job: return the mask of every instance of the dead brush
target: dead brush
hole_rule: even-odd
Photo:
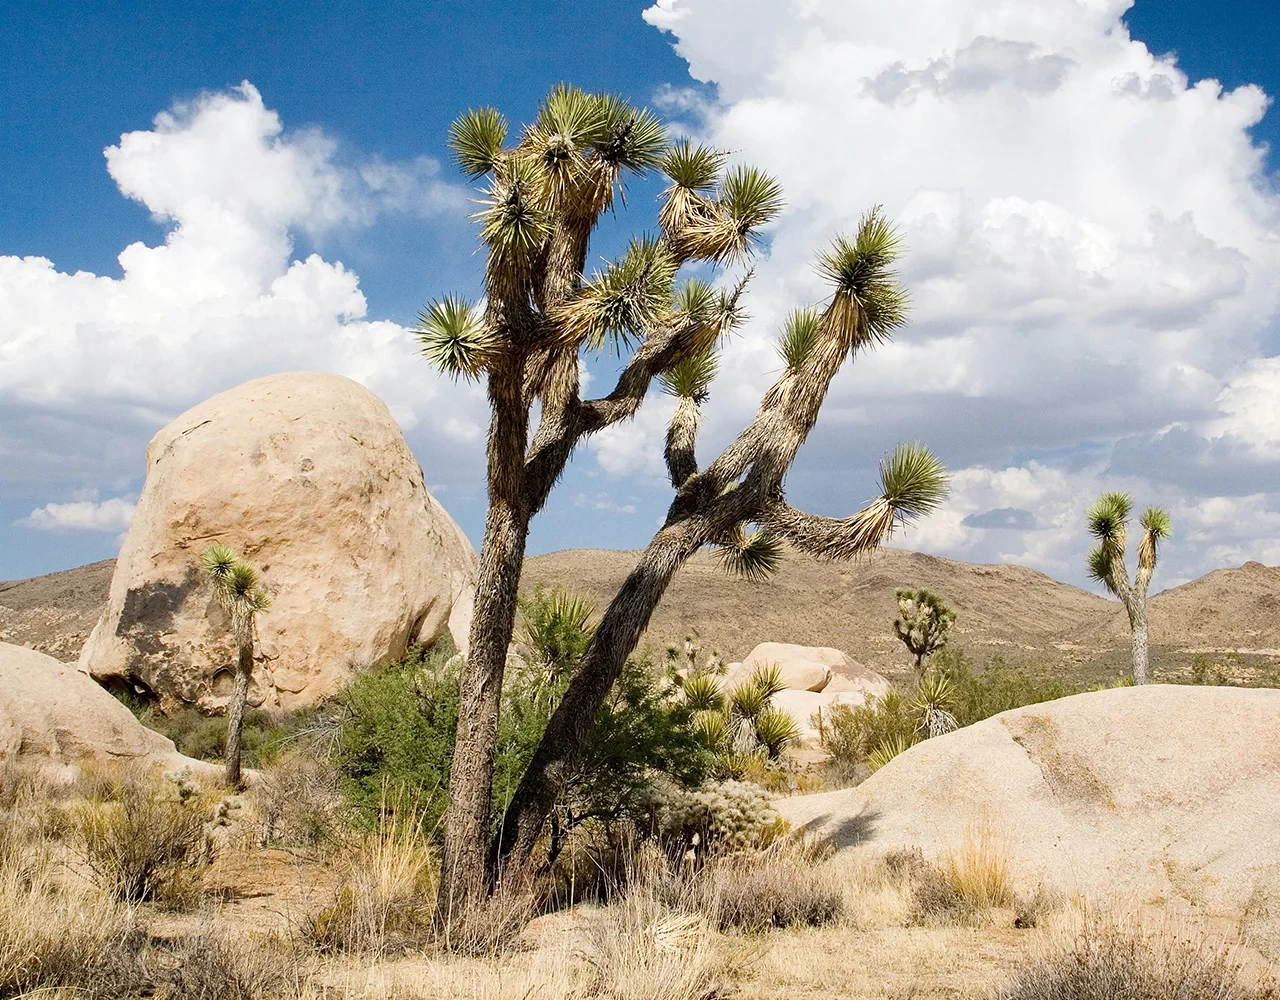
[[[591,925],[587,941],[580,955],[589,971],[582,996],[626,1000],[712,1000],[732,994],[734,971],[716,951],[713,929],[702,914],[674,912],[646,888],[636,883],[626,897],[609,906]]]
[[[166,964],[167,968],[156,991],[158,995],[176,1000],[263,1000],[297,994],[302,984],[302,975],[288,954],[242,940],[235,940],[209,927],[176,942]]]
[[[824,858],[820,850],[795,840],[784,840],[759,851],[735,853],[712,859],[693,877],[689,899],[720,930],[738,929],[753,932],[797,926],[818,926],[838,920],[845,913],[845,898],[841,888],[820,863]]]
[[[75,992],[79,996],[117,1000],[143,995],[150,985],[143,957],[148,941],[131,912],[103,892],[76,893],[65,891],[53,878],[53,862],[47,854],[31,851],[21,858],[16,850],[0,868],[0,997],[17,997],[61,989]]]
[[[993,909],[1016,906],[1018,902],[1014,889],[1007,853],[988,821],[971,827],[958,850],[945,854],[936,863],[927,859],[919,847],[888,852],[884,858],[884,864],[890,875],[906,882],[911,898],[911,923],[970,923],[983,920]]]
[[[1274,981],[1261,979],[1245,967],[1243,950],[1232,942],[1210,938],[1201,933],[1175,934],[1166,927],[1150,933],[1139,925],[1088,913],[1075,937],[1056,941],[1013,974],[1009,982],[993,994],[996,1000],[1205,1000],[1277,1000],[1280,991]]]
[[[205,818],[197,801],[189,801],[152,774],[130,770],[120,775],[111,790],[109,799],[101,804],[85,803],[75,812],[72,826],[78,852],[98,884],[120,900],[128,903],[154,901],[176,906],[191,902],[197,893],[204,843]]]

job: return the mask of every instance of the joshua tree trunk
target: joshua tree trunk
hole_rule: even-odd
[[[243,724],[247,703],[247,694],[252,673],[254,650],[252,626],[237,626],[236,631],[238,651],[237,669],[232,697],[228,707],[228,719],[225,754],[225,782],[232,787],[239,787],[241,780],[241,748]]]
[[[468,656],[461,675],[459,717],[451,772],[440,883],[436,915],[443,920],[488,893],[486,854],[490,828],[493,773],[505,662],[514,627],[519,577],[527,540],[528,516],[522,503],[527,411],[520,398],[522,368],[512,365],[513,370],[495,374],[489,383],[494,415],[489,442],[490,503],[480,557]]]
[[[1134,684],[1139,685],[1148,684],[1148,626],[1145,600],[1132,599],[1133,606],[1130,612],[1132,640],[1132,655]]]
[[[590,642],[574,679],[553,715],[508,808],[499,837],[494,841],[495,869],[503,880],[521,884],[533,877],[532,855],[545,821],[602,702],[621,673],[674,574],[706,541],[693,523],[666,527],[653,539],[605,613]]]

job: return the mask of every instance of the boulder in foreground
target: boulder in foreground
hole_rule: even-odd
[[[170,740],[140,724],[130,711],[84,673],[41,652],[0,642],[0,759],[27,758],[59,764],[71,764],[85,759],[196,764],[180,756]]]
[[[782,818],[836,844],[879,852],[917,846],[933,857],[958,850],[983,825],[991,831],[1024,892],[1038,883],[1097,898],[1184,901],[1209,912],[1244,920],[1246,933],[1279,940],[1280,891],[1280,690],[1151,685],[1089,693],[1011,711],[910,748],[856,788],[777,801]]]
[[[260,620],[250,704],[293,709],[334,693],[356,670],[402,654],[411,642],[430,643],[449,628],[458,643],[467,641],[475,577],[475,552],[457,525],[426,489],[422,472],[385,404],[357,382],[327,373],[288,373],[248,382],[197,405],[156,434],[148,446],[146,483],[115,569],[107,607],[81,654],[80,664],[96,678],[155,698],[166,712],[190,703],[209,711],[223,707],[232,690],[235,650],[227,618],[197,562],[203,550],[214,541],[229,545],[258,568],[275,604]]]

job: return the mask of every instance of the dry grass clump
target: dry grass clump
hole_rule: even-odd
[[[711,861],[693,878],[689,899],[720,930],[738,929],[754,932],[797,926],[817,926],[837,920],[845,913],[844,893],[820,863],[824,859],[815,850],[797,841],[782,841],[762,851],[731,854]]]
[[[1017,926],[1035,926],[1045,911],[1054,905],[1054,899],[1042,889],[1033,897],[1020,899],[1015,892],[1006,850],[988,822],[970,828],[959,849],[942,856],[937,863],[927,860],[920,848],[891,851],[884,856],[883,863],[890,876],[905,882],[910,896],[910,919],[912,924],[949,923],[974,923],[994,909],[1014,908],[1024,921]]]
[[[98,884],[120,900],[131,903],[152,901],[175,905],[190,902],[198,890],[199,870],[203,859],[205,839],[205,819],[199,798],[187,786],[158,779],[155,775],[140,771],[125,771],[105,791],[106,800],[100,804],[85,803],[74,814],[73,835],[79,853]]]
[[[148,977],[141,958],[147,940],[129,911],[101,892],[83,894],[64,891],[54,880],[54,864],[41,842],[25,838],[8,847],[4,864],[0,866],[0,997],[20,996],[49,989],[72,988],[91,996],[122,998],[138,995],[147,985]]]
[[[588,942],[581,954],[589,972],[577,996],[616,1000],[712,1000],[732,994],[732,972],[715,948],[712,929],[701,914],[673,912],[652,892],[637,886],[624,898],[600,913],[590,926]]]
[[[333,904],[311,917],[304,928],[305,936],[322,949],[377,954],[401,948],[422,939],[430,930],[436,878],[435,857],[415,810],[404,815],[387,810],[380,819],[378,832],[354,840],[345,859],[346,875]]]
[[[1280,993],[1274,982],[1258,982],[1245,971],[1240,950],[1224,942],[1162,933],[1145,933],[1143,929],[1089,916],[1076,938],[1022,966],[996,995],[999,1000],[1201,1000],[1276,1000]]]
[[[182,939],[176,943],[166,970],[157,986],[157,993],[178,1000],[264,1000],[296,995],[303,985],[291,963],[282,961],[282,955],[244,940],[233,940],[207,928],[199,933]]]

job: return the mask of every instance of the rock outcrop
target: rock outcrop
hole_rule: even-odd
[[[842,651],[828,647],[813,647],[787,643],[765,642],[757,645],[741,663],[730,664],[722,686],[726,692],[749,680],[758,668],[777,665],[785,689],[774,696],[773,704],[788,713],[800,728],[802,741],[814,741],[820,736],[815,720],[817,713],[829,711],[836,703],[858,707],[873,697],[881,697],[891,689],[891,683],[878,673],[858,663]]]
[[[778,800],[776,809],[789,822],[840,844],[878,852],[918,846],[933,857],[957,850],[983,826],[991,831],[1024,892],[1041,882],[1067,892],[1108,899],[1183,900],[1207,912],[1256,921],[1245,931],[1274,936],[1278,928],[1255,923],[1268,912],[1280,914],[1280,690],[1153,685],[1089,693],[1002,713],[984,722],[917,744],[854,789]]]
[[[355,670],[401,654],[409,643],[434,641],[448,628],[460,644],[467,640],[475,578],[475,552],[452,518],[426,490],[423,475],[390,412],[376,396],[352,380],[325,373],[289,373],[248,382],[197,405],[156,434],[148,446],[146,482],[113,576],[108,604],[81,654],[80,665],[103,683],[126,685],[158,700],[166,711],[188,703],[213,711],[225,704],[233,682],[234,647],[227,620],[197,562],[203,550],[214,541],[228,544],[257,566],[274,602],[270,614],[261,615],[250,704],[290,708],[316,701],[338,689]]]
[[[0,760],[20,757],[68,765],[85,759],[196,764],[178,755],[171,741],[140,724],[130,711],[84,673],[41,652],[0,642]]]

